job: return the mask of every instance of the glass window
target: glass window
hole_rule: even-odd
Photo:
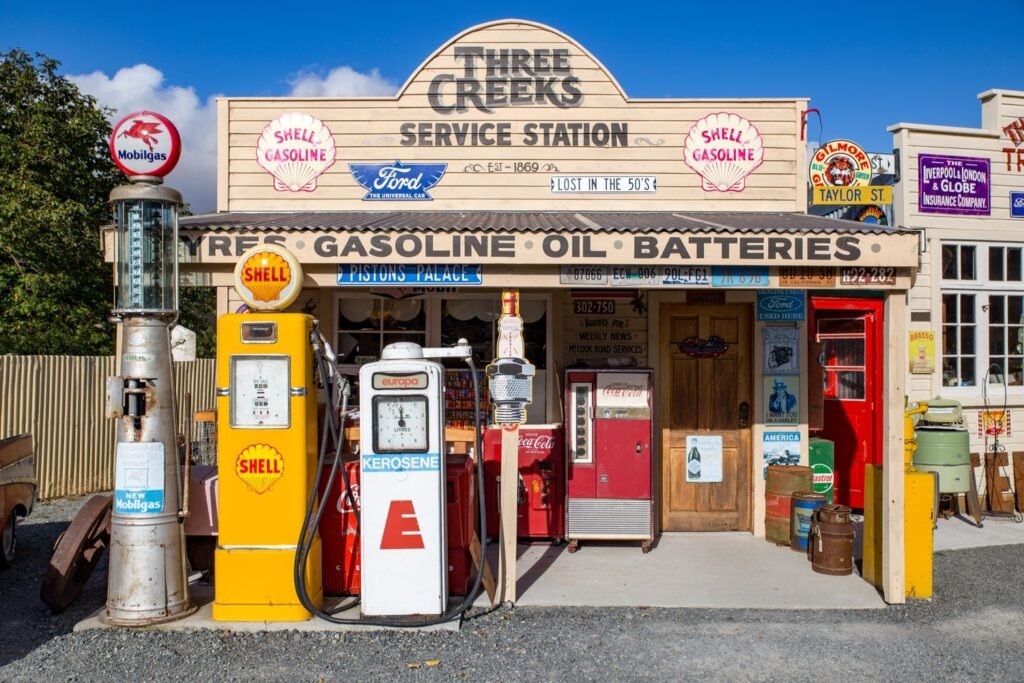
[[[1010,386],[1021,386],[1024,379],[1021,375],[1021,369],[1024,364],[1024,349],[1022,349],[1022,332],[1024,321],[1021,317],[1024,295],[994,294],[988,296],[988,322],[989,382],[1000,384],[1005,383]]]
[[[977,361],[975,343],[976,330],[975,319],[975,294],[942,294],[942,347],[943,385],[953,387],[975,386],[976,368]]]
[[[407,341],[425,345],[426,337],[426,317],[422,298],[399,299],[395,300],[368,295],[361,297],[346,297],[338,299],[338,325],[336,351],[339,363],[357,365],[379,360],[383,347],[393,342]]]
[[[441,301],[441,346],[455,345],[460,338],[465,338],[473,348],[478,363],[487,364],[494,358],[496,326],[501,313],[500,292],[485,298],[448,298]],[[526,359],[539,370],[546,368],[546,342],[547,336],[546,303],[543,299],[532,299],[523,297],[520,302],[520,312],[524,325],[523,329]],[[447,367],[465,367],[463,362],[447,360]]]
[[[864,400],[866,396],[866,350],[865,321],[863,317],[851,318],[820,319],[817,323],[817,337],[822,346],[825,369],[824,378],[824,399],[829,400]]]
[[[942,279],[947,280],[976,280],[976,247],[972,245],[949,244],[942,244]]]

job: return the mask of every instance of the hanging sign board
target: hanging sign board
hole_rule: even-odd
[[[690,483],[711,483],[722,482],[723,438],[719,435],[687,435],[686,440],[686,455],[687,460],[686,475],[686,481]]]

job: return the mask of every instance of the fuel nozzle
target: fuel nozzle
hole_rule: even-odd
[[[535,374],[535,368],[525,358],[522,320],[519,316],[518,295],[514,292],[504,292],[502,299],[502,313],[498,323],[497,357],[486,369],[491,400],[495,405],[495,423],[500,424],[519,424],[525,421],[526,415],[525,406],[532,402],[532,379]]]

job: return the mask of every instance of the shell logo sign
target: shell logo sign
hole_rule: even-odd
[[[276,245],[262,245],[245,252],[241,257],[235,269],[235,290],[250,308],[258,310],[283,310],[296,300],[301,289],[302,275],[301,265],[295,257],[285,249]]]
[[[746,178],[763,163],[765,154],[763,141],[757,129],[749,120],[735,113],[720,112],[706,116],[695,123],[688,132],[684,145],[684,162],[700,176],[702,189],[706,192],[743,192]]]
[[[285,114],[267,124],[257,143],[257,163],[272,176],[274,190],[281,192],[314,192],[317,187],[317,178],[335,163],[336,155],[335,139],[327,126],[317,118],[305,113],[295,112]]]
[[[255,494],[262,494],[269,490],[283,475],[284,463],[282,455],[272,446],[260,443],[248,446],[239,454],[235,464],[235,473]]]

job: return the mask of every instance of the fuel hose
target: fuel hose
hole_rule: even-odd
[[[311,614],[331,623],[350,625],[369,625],[400,628],[419,628],[446,623],[461,617],[471,605],[480,589],[486,560],[487,536],[486,532],[485,493],[478,376],[472,355],[465,359],[471,373],[474,395],[474,438],[476,458],[479,525],[481,546],[475,579],[472,587],[457,606],[434,619],[423,621],[399,621],[384,619],[357,619],[341,618],[316,606],[309,596],[305,570],[314,538],[326,507],[322,500],[317,504],[321,480],[328,453],[328,436],[334,444],[334,457],[324,490],[328,496],[340,468],[346,496],[355,514],[357,531],[361,531],[361,521],[359,509],[354,498],[346,469],[341,464],[344,441],[344,424],[351,392],[349,382],[342,377],[340,424],[333,408],[336,388],[330,380],[330,374],[325,356],[331,353],[325,349],[327,343],[316,329],[311,337],[315,366],[327,395],[324,427],[321,432],[319,455],[315,478],[300,532],[293,572],[295,589],[301,603]],[[359,603],[353,602],[344,605],[341,609],[348,609]]]

